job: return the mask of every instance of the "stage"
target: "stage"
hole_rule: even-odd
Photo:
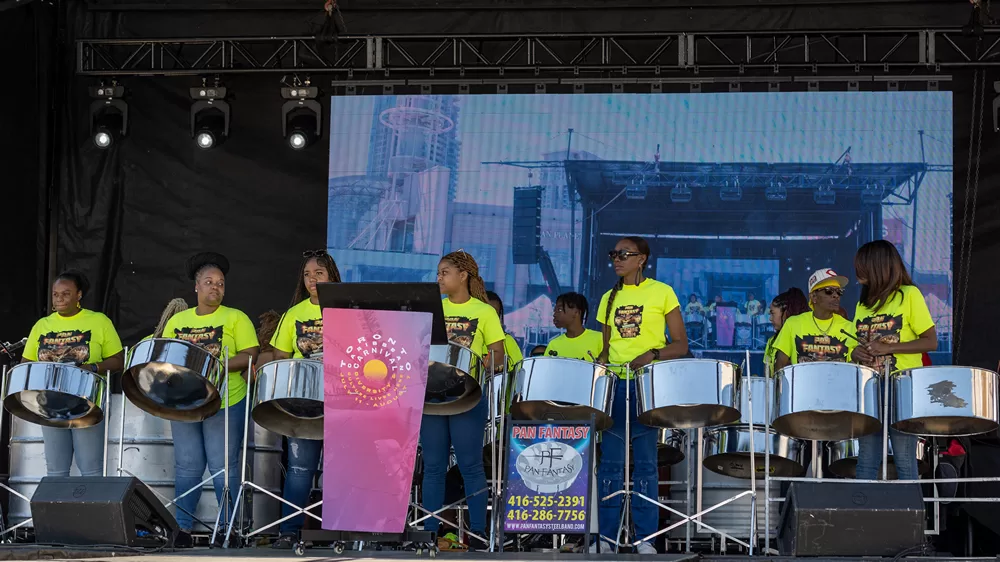
[[[295,556],[291,551],[265,548],[249,549],[195,549],[182,551],[132,555],[121,550],[111,551],[101,551],[88,549],[61,549],[30,547],[6,546],[0,548],[0,560],[58,560],[75,559],[127,561],[140,559],[144,562],[191,562],[200,558],[209,559],[213,562],[241,562],[257,560],[281,561],[346,560],[361,562],[416,560],[427,560],[427,555],[418,557],[412,552],[364,551],[360,552],[348,551],[341,555],[335,555],[332,550],[323,548],[311,549],[302,557]],[[605,554],[515,553],[497,554],[476,552],[472,553],[442,553],[437,556],[451,562],[460,562],[484,560],[503,560],[508,562],[604,560],[615,560],[625,558],[632,560],[654,560],[660,562],[691,562],[701,560],[708,562],[786,561],[805,560],[812,562],[823,562],[827,561],[846,562],[880,560],[872,557],[849,557],[727,556],[675,553],[652,555],[625,554],[621,555]],[[947,559],[952,560],[975,561],[995,560],[998,558],[966,558],[947,556],[942,554],[935,557],[907,557],[907,561],[916,562]],[[10,556],[16,550],[18,557]]]

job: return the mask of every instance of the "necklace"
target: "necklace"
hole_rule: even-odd
[[[828,333],[832,327],[833,322],[834,318],[831,316],[830,323],[825,330],[821,328],[816,319],[815,315],[812,315],[812,319],[817,329],[824,335],[828,335]]]

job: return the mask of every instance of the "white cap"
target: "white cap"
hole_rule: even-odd
[[[841,288],[846,287],[849,282],[848,278],[839,275],[833,270],[829,268],[825,268],[816,271],[810,276],[808,284],[810,293],[819,288],[837,285]]]

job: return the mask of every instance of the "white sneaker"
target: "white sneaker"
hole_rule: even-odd
[[[612,544],[607,541],[603,540],[599,540],[590,546],[589,551],[591,553],[598,553],[598,548],[600,545],[600,553],[614,553],[614,548]]]
[[[639,543],[636,547],[636,553],[644,555],[654,555],[658,553],[656,549],[650,541],[644,541]]]

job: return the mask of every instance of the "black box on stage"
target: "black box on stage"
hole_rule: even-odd
[[[781,555],[802,556],[894,556],[907,549],[922,545],[925,541],[924,535],[925,515],[922,492],[919,484],[856,484],[849,482],[830,481],[821,483],[792,482],[781,513],[778,535],[778,546]]]
[[[172,546],[178,532],[176,520],[146,485],[134,477],[45,477],[40,482],[30,502],[36,542],[46,544],[87,545],[120,545],[138,547]]]

